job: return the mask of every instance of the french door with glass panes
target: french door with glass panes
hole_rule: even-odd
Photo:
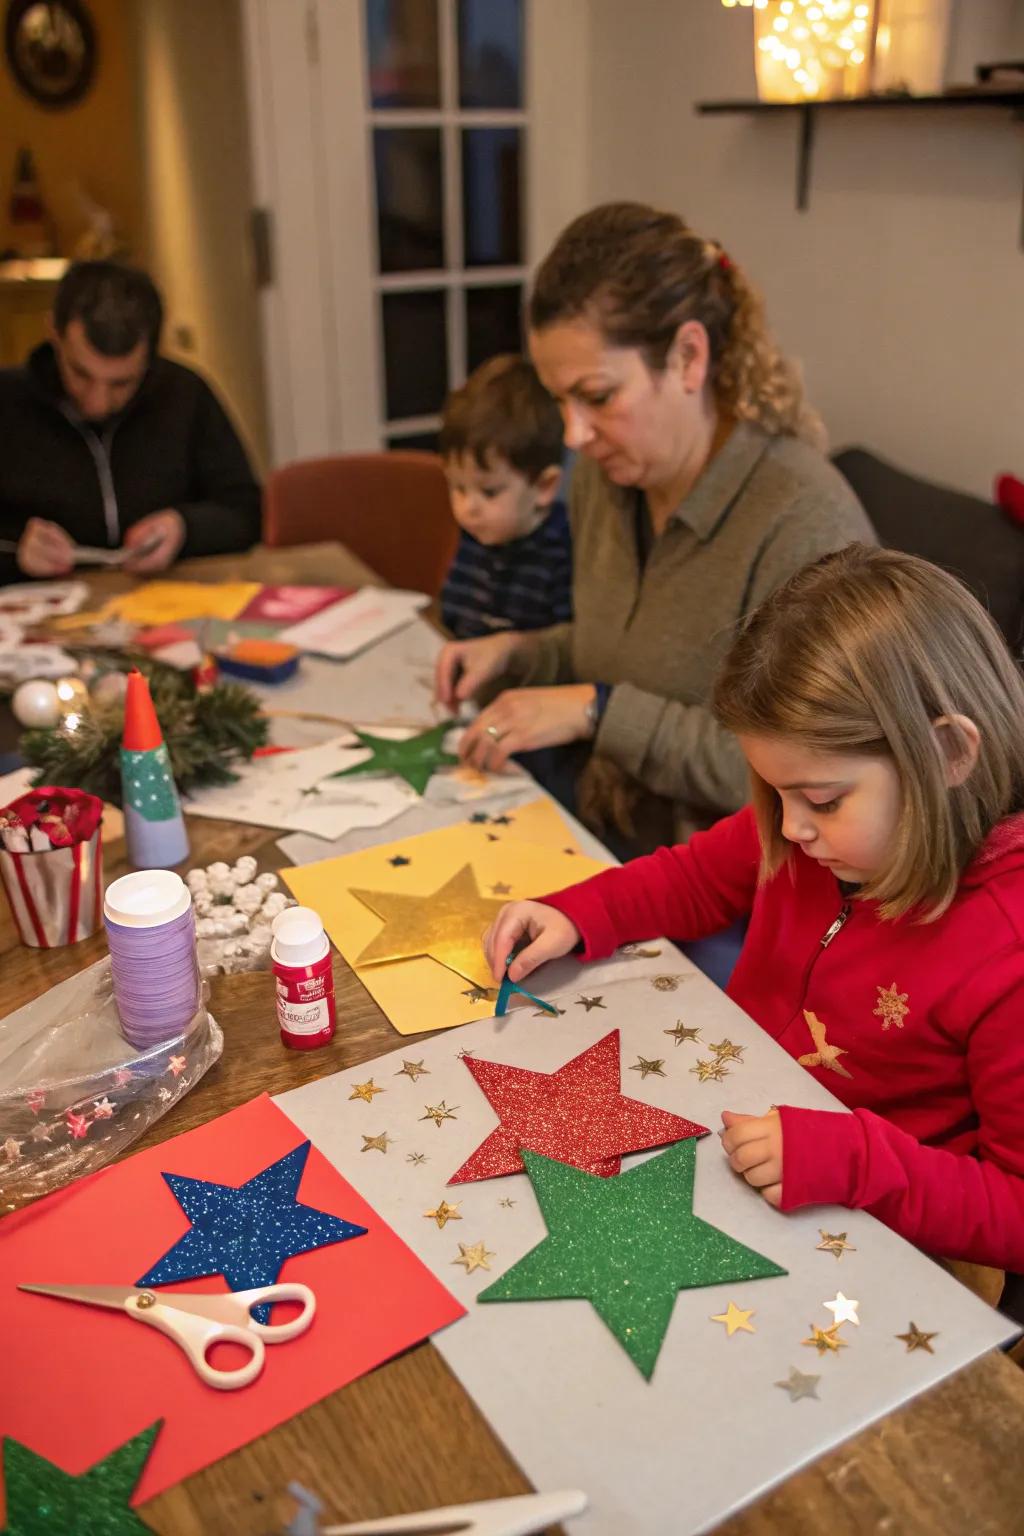
[[[529,267],[586,200],[586,0],[244,0],[254,171],[260,205],[256,213],[274,462],[349,449],[435,445],[440,409],[446,392],[494,352],[520,350],[522,297]]]

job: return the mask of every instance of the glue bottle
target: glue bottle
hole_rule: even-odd
[[[283,1045],[293,1049],[310,1050],[326,1044],[335,1036],[336,1012],[332,961],[329,942],[320,917],[311,909],[297,905],[280,913],[272,924],[271,962],[276,985],[276,1007]]]

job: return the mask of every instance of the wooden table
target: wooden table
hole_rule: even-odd
[[[366,1518],[527,1491],[526,1478],[428,1341],[144,1505],[143,1518],[162,1536],[279,1536],[294,1509],[285,1485],[294,1478],[321,1496],[330,1520]],[[719,1528],[723,1536],[859,1536],[867,1532],[909,1536],[1009,1536],[1024,1529],[1024,1373],[1002,1355],[993,1352],[853,1438]],[[225,1031],[225,1054],[194,1090],[130,1150],[136,1151],[193,1128],[263,1092],[278,1093],[328,1073],[347,1069],[394,1048],[395,1032],[340,956],[335,957],[339,1028],[331,1046],[311,1053],[290,1053],[279,1044],[270,975],[261,973],[216,979],[212,987],[212,1010]],[[185,577],[349,584],[366,574],[340,547],[319,547],[185,563],[173,573]],[[106,942],[99,936],[69,949],[42,952],[21,948],[6,908],[0,918],[0,1017],[102,956]],[[191,820],[192,865],[253,853],[265,870],[283,863],[272,830],[198,819]],[[92,583],[98,597],[129,587],[129,578],[106,572]],[[122,844],[107,855],[107,879],[125,872]],[[665,1425],[665,1455],[673,1455],[672,1425]]]

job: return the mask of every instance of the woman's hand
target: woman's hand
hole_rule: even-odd
[[[510,631],[470,640],[448,642],[439,654],[435,668],[435,699],[454,714],[458,705],[471,699],[480,688],[506,670],[524,637],[518,632]]]
[[[733,1170],[742,1175],[751,1186],[757,1189],[768,1203],[778,1210],[781,1203],[783,1163],[783,1135],[779,1113],[776,1109],[764,1116],[751,1116],[725,1110],[721,1115],[725,1130],[721,1134],[722,1144]]]
[[[483,942],[486,958],[496,981],[504,979],[506,963],[517,942],[526,936],[531,941],[508,967],[509,978],[516,982],[521,981],[544,962],[570,953],[580,941],[580,933],[571,920],[554,908],[536,901],[522,900],[506,905],[484,936]]]
[[[501,771],[512,754],[588,739],[594,733],[587,710],[597,694],[593,684],[578,684],[553,687],[506,690],[483,710],[463,734],[458,747],[459,756],[481,770]]]

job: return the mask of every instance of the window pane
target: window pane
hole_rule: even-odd
[[[431,414],[439,411],[447,391],[448,379],[445,303],[447,294],[443,291],[392,293],[381,295],[384,341],[386,418],[392,420]]]
[[[458,0],[458,34],[460,103],[465,108],[518,109],[522,104],[521,70],[522,48],[521,0]]]
[[[444,243],[442,225],[442,181],[440,132],[431,128],[375,129],[373,137],[378,220],[379,270],[384,273],[444,267]]]
[[[437,108],[440,102],[437,0],[366,0],[367,45],[369,58],[370,99],[372,108]]]
[[[522,291],[521,285],[467,289],[465,293],[466,307],[467,371],[471,372],[490,357],[498,353],[519,353],[522,349],[521,326]]]
[[[463,131],[462,142],[464,250],[466,266],[515,265],[521,262],[519,174],[520,168],[520,131],[515,128],[476,128]]]
[[[389,451],[394,450],[417,450],[435,453],[439,452],[439,436],[438,431],[413,434],[401,435],[386,439],[386,447]]]

